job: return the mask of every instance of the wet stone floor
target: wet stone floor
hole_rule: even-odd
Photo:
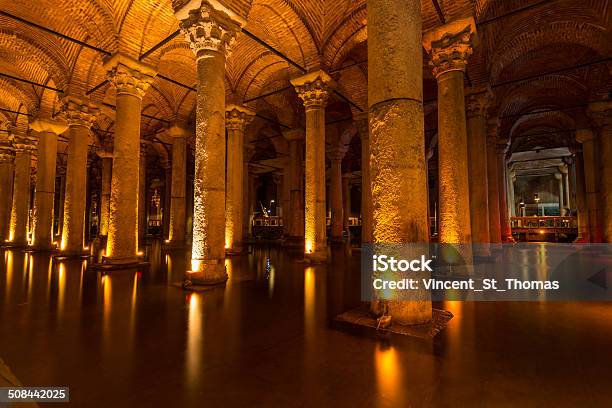
[[[71,406],[90,407],[469,407],[612,406],[612,303],[512,302],[445,302],[434,305],[455,314],[447,328],[432,341],[399,336],[383,338],[335,328],[330,319],[359,303],[359,254],[344,247],[332,248],[331,263],[310,267],[296,261],[300,254],[275,246],[253,246],[251,254],[227,259],[228,285],[204,292],[188,293],[176,286],[188,264],[186,252],[164,253],[157,242],[146,250],[151,264],[149,270],[114,272],[103,276],[81,260],[53,261],[50,255],[0,250],[0,357],[25,386],[70,386]]]

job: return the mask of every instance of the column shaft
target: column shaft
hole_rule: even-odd
[[[305,188],[305,252],[307,256],[315,260],[325,259],[327,255],[326,223],[325,158],[325,108],[320,106],[306,107],[306,155]]]
[[[368,33],[368,90],[370,145],[370,172],[372,204],[373,244],[398,243],[428,243],[429,237],[427,213],[428,197],[427,193],[422,94],[422,39],[421,2],[417,0],[369,0],[367,5]],[[394,322],[402,324],[420,324],[429,321],[432,315],[430,296],[427,291],[422,290],[410,294],[375,292],[371,307],[374,312],[382,314],[385,305]],[[410,197],[410,205],[405,201]]]
[[[204,281],[223,281],[227,279],[224,263],[225,253],[225,185],[225,86],[224,82],[225,62],[225,54],[211,51],[208,58],[198,58],[197,65],[199,84],[197,96],[196,119],[196,137],[194,195],[194,213],[192,259],[192,271]]]
[[[89,132],[88,127],[81,125],[70,125],[68,133],[68,161],[67,161],[63,223],[62,232],[61,249],[63,253],[79,254],[83,254],[83,249],[86,203],[87,171],[88,142]]]
[[[18,150],[15,153],[14,179],[13,186],[12,204],[10,224],[9,239],[13,245],[20,246],[26,246],[28,243],[28,219],[30,204],[31,163],[31,155],[30,150],[26,149]]]
[[[183,244],[185,239],[186,199],[186,178],[187,142],[186,137],[180,136],[175,136],[172,142],[172,171],[171,192],[170,215],[170,226],[168,238],[171,243],[175,243],[179,245]]]
[[[137,245],[140,252],[144,251],[147,229],[147,199],[146,201],[147,193],[146,164],[147,163],[146,144],[142,143],[141,142],[139,159],[138,196],[138,241]]]
[[[510,241],[512,236],[510,227],[507,200],[508,202],[507,185],[508,187],[507,178],[507,168],[505,158],[505,144],[501,145],[498,145],[497,156],[498,184],[499,196],[498,195],[499,206],[501,237],[502,241],[505,242]]]
[[[478,243],[486,243],[490,242],[489,229],[488,184],[487,163],[486,118],[483,112],[472,112],[467,119],[468,145],[468,161],[469,183],[470,213],[472,237],[473,242]]]
[[[36,177],[36,186],[34,202],[33,225],[33,231],[32,244],[35,249],[42,250],[49,250],[54,249],[53,238],[53,217],[55,193],[55,183],[57,148],[57,135],[52,132],[44,131],[39,133],[37,174]]]
[[[343,221],[343,203],[341,159],[337,158],[331,158],[330,185],[331,217],[331,238],[335,241],[342,241]]]
[[[499,200],[499,184],[497,154],[497,144],[495,135],[488,135],[487,138],[486,148],[487,162],[487,193],[488,197],[487,201],[489,216],[489,237],[491,243],[501,243],[501,232]]]
[[[584,163],[582,151],[577,151],[575,155],[575,164],[574,166],[576,174],[576,200],[578,224],[578,236],[576,240],[578,242],[589,242],[588,214],[585,184],[585,180]]]
[[[301,240],[304,236],[304,199],[303,176],[303,139],[289,139],[289,171],[290,207],[288,225],[288,236],[296,240]]]
[[[347,173],[342,176],[342,187],[343,209],[343,229],[350,238],[350,230],[349,226],[350,222],[349,220],[351,213],[351,186],[350,182],[351,174]]]
[[[7,157],[0,157],[0,188],[2,192],[0,195],[0,246],[9,239],[12,198],[14,173],[14,155],[7,155]]]
[[[599,157],[601,181],[600,193],[599,193],[601,204],[601,215],[600,219],[602,224],[602,241],[608,243],[612,242],[612,153],[612,123],[600,129],[599,144]],[[612,115],[612,109],[607,111],[609,115]],[[612,120],[609,116],[608,121]]]
[[[472,239],[470,219],[468,173],[467,138],[462,71],[451,71],[438,76],[438,130],[439,202],[439,234],[441,243],[469,243]]]
[[[100,209],[100,236],[107,236],[108,234],[111,187],[113,158],[109,156],[102,156],[102,173],[101,186]]]
[[[590,242],[598,243],[602,241],[602,230],[600,222],[600,208],[599,197],[600,175],[598,175],[598,158],[596,154],[596,141],[592,131],[588,130],[581,132],[584,133],[582,141],[584,173],[588,219],[588,225],[590,238]]]
[[[235,252],[241,251],[244,238],[242,234],[243,211],[243,187],[244,177],[243,173],[244,169],[243,163],[244,141],[244,126],[239,126],[234,128],[228,127],[227,177],[226,204],[225,208],[226,212],[225,219],[226,223],[225,236],[225,248],[230,251]]]

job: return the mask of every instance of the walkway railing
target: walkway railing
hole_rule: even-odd
[[[511,225],[512,229],[525,230],[535,229],[554,230],[577,229],[577,217],[569,216],[534,216],[530,217],[511,217]]]

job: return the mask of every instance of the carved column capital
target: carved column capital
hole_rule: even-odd
[[[233,130],[244,130],[245,126],[252,120],[256,113],[243,106],[230,104],[226,108],[226,128]]]
[[[142,98],[153,80],[156,74],[155,70],[149,66],[141,63],[123,54],[117,53],[104,62],[104,67],[107,71],[107,79],[116,89],[117,95],[126,94]]]
[[[60,112],[68,122],[68,126],[82,126],[90,128],[95,121],[96,117],[99,112],[99,108],[90,102],[73,96],[67,96],[61,100]]]
[[[44,118],[38,118],[33,121],[29,123],[29,128],[39,133],[52,133],[56,135],[60,135],[67,129],[68,125],[66,122]]]
[[[328,156],[330,160],[335,161],[341,161],[344,157],[347,151],[348,151],[348,147],[343,145],[343,146],[338,147],[328,150]]]
[[[471,88],[467,90],[465,99],[466,105],[466,113],[468,117],[474,117],[478,116],[485,117],[487,116],[487,110],[491,101],[492,97],[492,93],[489,87],[482,88]]]
[[[225,7],[215,0],[204,0],[202,1],[190,1],[178,8],[175,8],[175,16],[180,20],[180,28],[195,55],[197,59],[204,57],[210,52],[214,52],[223,53],[227,57],[231,51],[231,47],[241,29],[246,23],[244,19]]]
[[[189,137],[192,132],[190,130],[186,125],[178,123],[174,124],[168,128],[167,133],[172,139],[179,138],[185,138]]]
[[[594,137],[594,132],[590,129],[579,129],[578,131],[577,129],[575,136],[576,140],[580,143],[584,143],[593,140],[595,136]]]
[[[290,81],[295,88],[298,95],[303,102],[306,109],[323,108],[326,106],[329,95],[329,89],[333,82],[330,76],[322,70],[318,70],[294,79]]]
[[[433,68],[433,73],[436,78],[445,73],[453,71],[459,71],[464,72],[467,65],[467,61],[469,57],[473,52],[473,47],[476,41],[476,27],[473,17],[457,20],[432,30],[426,33],[423,38],[423,44],[431,59],[430,64]]]

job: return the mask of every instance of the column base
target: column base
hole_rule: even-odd
[[[241,244],[237,244],[233,248],[229,248],[225,250],[225,254],[228,256],[235,256],[244,254],[247,252],[245,246]]]
[[[224,285],[228,279],[228,275],[225,268],[225,262],[222,260],[201,260],[201,270],[197,271],[187,271],[182,286],[185,288],[189,288],[193,286],[207,286]]]
[[[323,251],[316,251],[312,253],[305,253],[304,256],[304,263],[309,264],[317,264],[326,263],[328,259],[327,254],[327,248]]]
[[[4,242],[0,244],[0,248],[1,247],[8,249],[26,249],[28,246],[28,244],[26,243]]]

